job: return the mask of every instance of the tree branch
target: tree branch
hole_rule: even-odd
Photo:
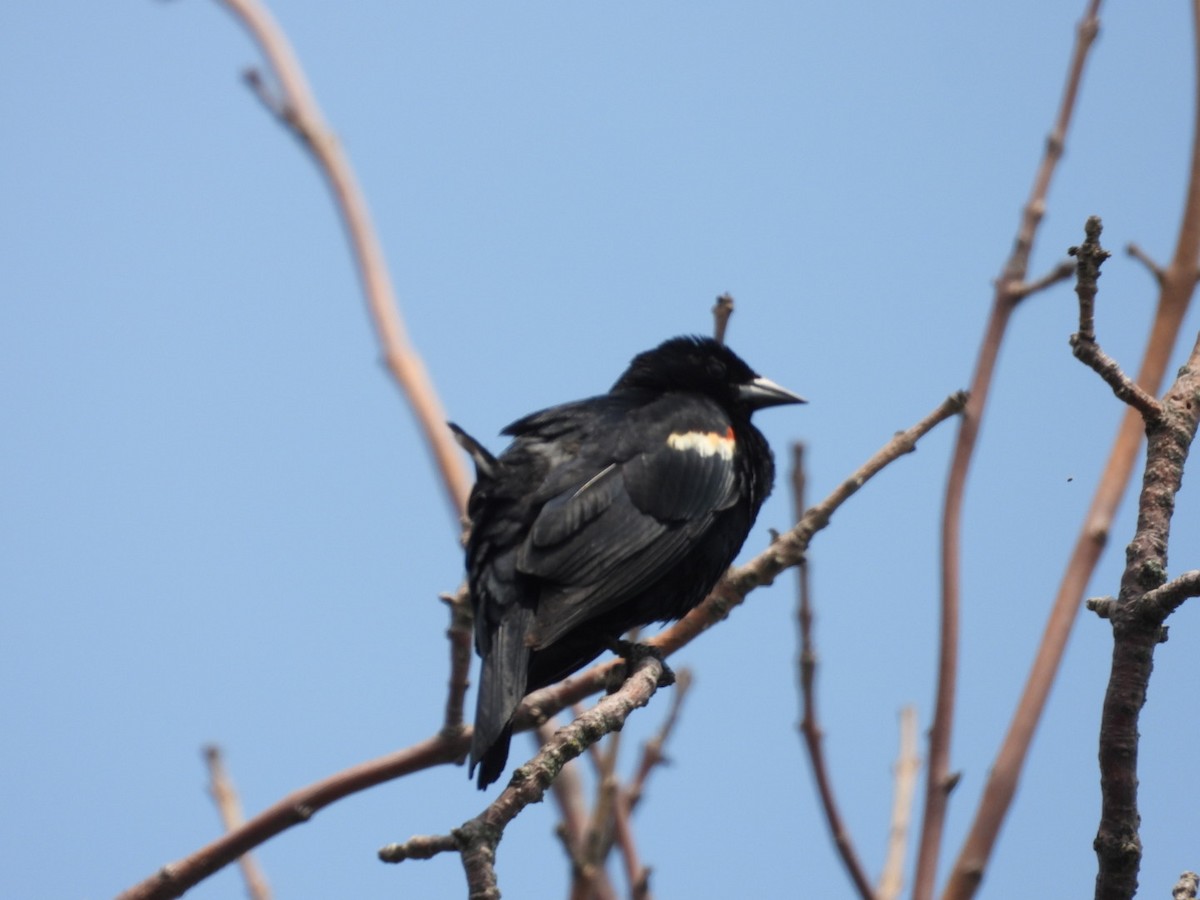
[[[1164,284],[1165,272],[1138,244],[1132,242],[1127,245],[1126,250],[1127,255],[1141,263],[1148,271],[1160,287]]]
[[[1171,581],[1146,593],[1140,601],[1147,614],[1164,619],[1177,609],[1186,599],[1200,597],[1200,570],[1190,570]]]
[[[974,895],[1014,797],[1024,761],[1060,664],[1087,585],[1104,548],[1115,512],[1132,475],[1145,427],[1140,414],[1131,409],[1124,416],[1089,509],[1076,540],[1044,629],[1043,635],[1007,733],[988,774],[982,798],[943,895],[943,900],[964,900]],[[1198,108],[1186,202],[1172,263],[1166,270],[1151,331],[1136,382],[1148,395],[1157,395],[1196,283],[1197,258],[1200,253],[1200,112]],[[1090,0],[1084,23],[1098,12],[1099,0]],[[1078,41],[1073,69],[1082,66]]]
[[[1172,900],[1196,900],[1198,890],[1200,890],[1200,877],[1195,872],[1185,871],[1180,877],[1173,889],[1172,894]]]
[[[662,661],[653,655],[645,654],[636,661],[628,678],[619,690],[601,699],[593,708],[559,731],[530,762],[517,768],[500,796],[480,814],[453,832],[467,876],[471,900],[491,900],[499,897],[494,868],[495,850],[506,826],[528,805],[540,801],[562,767],[606,734],[620,729],[630,713],[648,703],[665,671]]]
[[[930,900],[933,894],[949,795],[954,780],[950,770],[950,751],[956,691],[960,597],[960,535],[965,488],[1001,345],[1012,313],[1024,295],[1020,289],[1025,281],[1035,237],[1044,214],[1049,187],[1062,155],[1075,107],[1087,58],[1099,27],[1098,12],[1101,0],[1090,0],[1077,28],[1076,39],[1059,108],[1021,218],[1013,248],[996,283],[992,305],[970,389],[971,400],[962,418],[948,476],[942,516],[940,624],[936,697],[927,758],[924,814],[920,833],[913,892],[913,900]]]
[[[450,671],[443,729],[448,734],[456,733],[463,728],[465,696],[470,683],[469,678],[472,655],[473,631],[473,613],[470,602],[468,586],[464,582],[455,594],[444,594],[440,597],[450,609],[451,621],[446,633],[450,648]]]
[[[1077,283],[1076,290],[1079,300],[1079,330],[1071,336],[1069,342],[1075,356],[1099,374],[1118,398],[1138,411],[1148,424],[1160,420],[1162,413],[1160,405],[1154,397],[1137,386],[1121,369],[1118,363],[1106,354],[1097,344],[1095,330],[1095,303],[1101,266],[1111,256],[1100,244],[1102,225],[1098,216],[1090,216],[1085,225],[1085,240],[1082,245],[1070,247],[1068,252],[1077,259]]]
[[[116,900],[162,900],[179,897],[193,886],[250,850],[289,828],[307,821],[322,808],[351,794],[435,765],[462,761],[469,747],[470,729],[465,729],[460,734],[451,736],[440,734],[392,754],[352,767],[290,794],[248,821],[244,825],[184,858],[164,866],[154,875],[120,894]]]
[[[387,264],[364,197],[348,158],[325,119],[285,33],[261,0],[219,0],[249,32],[267,61],[279,86],[279,95],[273,94],[256,70],[246,74],[247,83],[268,110],[297,137],[313,157],[329,185],[353,251],[368,308],[382,348],[384,362],[409,403],[436,466],[452,510],[456,527],[463,517],[471,484],[457,446],[445,424],[447,417],[421,357],[410,342],[399,309]]]
[[[727,327],[735,308],[734,298],[729,293],[724,293],[717,298],[712,310],[714,321],[714,338],[718,344],[724,344]]]
[[[799,667],[802,714],[800,728],[830,835],[845,868],[860,897],[864,900],[876,900],[874,892],[837,804],[824,752],[823,735],[817,716],[815,682],[817,655],[813,638],[813,616],[806,559],[801,559],[797,566],[798,584]],[[805,508],[805,492],[804,445],[796,442],[792,448],[792,468],[793,500],[797,516],[802,518]]]
[[[900,728],[899,753],[895,767],[895,783],[886,859],[880,877],[876,893],[878,900],[894,900],[899,897],[903,886],[903,870],[914,795],[920,764],[917,747],[917,714],[914,706],[906,706],[900,710]]]
[[[1175,496],[1182,484],[1183,470],[1200,421],[1200,343],[1163,401],[1161,419],[1147,426],[1147,452],[1138,510],[1137,530],[1126,552],[1126,565],[1116,601],[1107,609],[1114,640],[1111,672],[1102,712],[1099,752],[1102,802],[1100,825],[1094,844],[1099,864],[1095,894],[1096,900],[1129,900],[1136,892],[1141,858],[1140,823],[1137,800],[1140,711],[1146,700],[1155,649],[1162,639],[1163,622],[1185,597],[1200,592],[1200,573],[1192,572],[1167,583],[1167,554]]]
[[[220,747],[214,744],[204,747],[204,756],[209,772],[211,793],[226,831],[233,831],[241,827],[245,821],[237,791],[226,769]],[[249,900],[270,900],[272,893],[261,868],[251,854],[245,853],[238,859]]]

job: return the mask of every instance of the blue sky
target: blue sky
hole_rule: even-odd
[[[257,51],[217,3],[8,4],[0,12],[0,290],[0,722],[2,896],[107,897],[215,837],[219,824],[205,793],[200,746],[220,742],[250,813],[314,779],[425,737],[439,726],[446,674],[442,593],[462,577],[455,531],[408,413],[382,368],[337,219],[313,164],[237,80]],[[605,390],[633,354],[673,334],[709,331],[712,298],[727,290],[739,300],[728,340],[760,371],[810,398],[809,407],[766,411],[759,422],[782,458],[793,439],[808,442],[814,498],[969,379],[990,296],[1054,112],[1081,3],[915,4],[654,3],[484,5],[274,2],[368,194],[409,326],[453,419],[500,450],[499,428],[532,409]],[[964,776],[950,807],[945,863],[954,857],[1012,707],[1121,410],[1101,382],[1069,356],[1075,296],[1064,284],[1025,303],[1009,331],[966,502],[961,700],[951,764]],[[659,897],[849,896],[826,836],[796,732],[794,577],[785,576],[672,661],[697,673],[668,767],[656,774],[634,824]],[[924,729],[931,719],[939,504],[953,427],[944,427],[851,500],[812,545],[823,725],[844,812],[873,875],[884,854],[898,708],[915,703]],[[1134,240],[1165,262],[1178,224],[1194,109],[1189,11],[1181,4],[1109,7],[1031,269],[1047,271],[1099,213],[1111,250]],[[1111,644],[1106,623],[1082,615],[981,897],[1080,895],[1091,889],[1098,808],[1096,733]],[[453,857],[387,868],[373,858],[380,844],[455,827],[484,803],[461,769],[445,767],[345,800],[265,846],[259,856],[280,898],[463,896],[461,868]],[[1180,747],[1195,744],[1197,613],[1185,607],[1159,653],[1142,731],[1143,890],[1162,897],[1182,869],[1199,866],[1192,820],[1200,773],[1179,765]],[[507,897],[560,896],[567,878],[548,803],[521,816],[500,845],[499,872]],[[1102,346],[1132,369],[1152,313],[1155,286],[1140,265],[1118,255],[1104,268],[1097,325]],[[1197,503],[1188,484],[1179,498],[1172,570],[1200,566]],[[1090,594],[1114,593],[1133,518],[1127,502]],[[744,556],[792,521],[786,489],[766,505]],[[232,868],[192,891],[198,899],[241,895]],[[632,720],[626,734],[644,739],[667,712],[665,696]]]

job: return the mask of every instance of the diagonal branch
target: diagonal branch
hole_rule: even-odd
[[[383,351],[384,362],[409,403],[442,481],[457,526],[465,511],[470,483],[459,452],[445,424],[447,417],[421,357],[410,342],[399,309],[386,261],[365,199],[348,158],[324,117],[284,31],[260,0],[219,0],[251,34],[270,66],[281,93],[274,96],[256,70],[247,74],[247,83],[271,113],[300,140],[313,157],[329,185],[353,251],[368,308]]]
[[[221,748],[215,744],[204,747],[204,757],[209,770],[210,790],[226,831],[232,831],[241,827],[245,821],[237,792],[225,766]],[[254,857],[247,852],[238,859],[249,900],[270,900],[272,893],[264,873]]]

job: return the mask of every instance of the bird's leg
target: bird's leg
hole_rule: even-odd
[[[638,662],[648,656],[658,659],[662,666],[662,673],[659,678],[658,687],[666,687],[674,684],[676,680],[675,674],[666,661],[661,651],[657,648],[647,644],[621,639],[609,639],[608,648],[626,661],[626,678],[632,672]]]

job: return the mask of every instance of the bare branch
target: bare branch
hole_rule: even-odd
[[[646,705],[656,690],[665,671],[663,662],[652,654],[644,654],[634,662],[632,672],[619,690],[603,698],[589,711],[557,732],[530,762],[517,768],[500,796],[479,815],[454,832],[462,857],[472,898],[493,898],[499,896],[494,869],[495,848],[507,824],[527,806],[540,800],[563,766],[605,735],[619,729],[632,711]]]
[[[613,844],[613,831],[615,824],[615,810],[619,788],[616,766],[620,745],[620,731],[609,734],[602,751],[600,744],[593,744],[591,750],[600,751],[597,755],[595,800],[586,830],[582,856],[589,870],[602,870],[609,851]]]
[[[895,783],[888,842],[888,849],[876,892],[877,900],[894,900],[899,896],[903,886],[903,868],[907,847],[907,838],[911,821],[912,807],[920,764],[917,747],[917,715],[915,707],[907,706],[900,710],[900,725],[899,754],[894,769]]]
[[[1172,894],[1172,900],[1196,900],[1198,890],[1200,890],[1200,875],[1190,871],[1185,871],[1180,877],[1173,889]]]
[[[117,900],[164,900],[181,896],[188,889],[245,853],[285,830],[307,821],[322,808],[348,795],[429,767],[463,760],[469,747],[470,730],[466,729],[459,734],[451,736],[440,734],[389,755],[357,765],[292,793],[248,821],[244,825],[184,858],[164,866],[155,874],[119,895]]]
[[[649,885],[651,870],[643,864],[637,849],[637,843],[632,831],[631,800],[628,790],[617,792],[614,816],[614,827],[616,843],[624,860],[631,900],[653,900]]]
[[[1171,581],[1144,594],[1140,601],[1140,605],[1148,614],[1164,619],[1177,609],[1186,599],[1200,597],[1200,570],[1190,570]]]
[[[1098,281],[1102,264],[1111,256],[1100,244],[1102,225],[1100,218],[1096,216],[1090,216],[1085,223],[1085,240],[1082,245],[1069,247],[1068,254],[1076,258],[1076,275],[1077,279],[1076,292],[1079,299],[1079,331],[1073,338],[1086,342],[1094,342],[1096,337],[1095,330],[1095,298],[1098,292]]]
[[[469,677],[472,658],[473,632],[473,614],[467,585],[463,583],[455,594],[444,594],[439,597],[450,609],[451,621],[446,633],[450,647],[450,672],[443,728],[446,733],[456,733],[463,728],[465,695],[469,687]]]
[[[1062,281],[1069,279],[1076,272],[1076,266],[1068,260],[1064,260],[1048,273],[1031,282],[1022,282],[1011,285],[1010,289],[1015,301],[1023,300]]]
[[[438,470],[451,506],[456,528],[463,515],[471,483],[457,447],[445,425],[447,418],[423,361],[408,339],[382,248],[371,219],[369,208],[348,158],[325,119],[285,33],[261,0],[219,0],[250,33],[268,62],[279,87],[278,96],[267,87],[261,74],[252,69],[245,74],[247,84],[268,110],[299,139],[311,153],[330,186],[353,251],[370,313],[378,335],[387,367],[409,403]]]
[[[450,835],[421,835],[410,838],[407,842],[386,845],[378,850],[378,857],[382,862],[397,864],[407,860],[426,860],[445,852],[456,851],[458,847],[454,837]]]
[[[813,617],[809,585],[807,561],[802,558],[798,564],[798,619],[800,646],[799,665],[802,716],[800,726],[828,828],[836,849],[860,897],[864,900],[875,900],[875,894],[838,807],[824,754],[823,735],[817,717],[815,683],[817,656],[813,639]],[[797,516],[802,518],[805,508],[805,492],[804,445],[796,442],[792,448],[792,468],[793,500]]]
[[[1121,369],[1117,362],[1104,353],[1097,343],[1095,329],[1095,304],[1101,265],[1111,255],[1100,245],[1101,223],[1099,217],[1090,216],[1085,225],[1085,240],[1082,245],[1071,247],[1068,252],[1077,259],[1077,279],[1076,292],[1079,298],[1079,329],[1069,340],[1075,356],[1099,374],[1112,389],[1117,397],[1140,412],[1148,424],[1161,420],[1162,410],[1157,400],[1137,386]]]
[[[226,769],[220,747],[214,744],[204,747],[204,756],[209,772],[211,794],[218,809],[224,828],[228,832],[241,828],[245,821],[237,791]],[[248,895],[252,900],[270,900],[272,893],[261,868],[251,853],[245,853],[238,859]]]
[[[712,309],[714,320],[714,338],[718,344],[724,344],[728,322],[734,311],[735,305],[734,298],[726,292],[718,297]]]
[[[1132,242],[1126,246],[1126,251],[1127,255],[1143,264],[1160,287],[1163,285],[1165,277],[1165,270],[1155,262],[1140,246]]]
[[[1024,295],[1019,291],[1026,279],[1035,236],[1044,214],[1049,187],[1062,155],[1081,84],[1085,64],[1099,28],[1099,0],[1088,0],[1087,8],[1077,27],[1075,43],[1059,108],[1021,218],[1013,248],[996,283],[990,314],[970,388],[971,400],[962,419],[948,475],[943,510],[941,544],[941,588],[937,686],[934,713],[929,735],[924,814],[920,834],[913,891],[913,900],[931,900],[938,866],[950,784],[950,751],[956,691],[960,597],[960,534],[965,488],[1001,345],[1012,313]]]
[[[644,744],[640,763],[633,779],[625,792],[629,808],[633,809],[642,799],[649,776],[655,768],[668,762],[664,749],[678,722],[683,705],[694,681],[691,669],[687,667],[682,667],[676,670],[676,682],[671,693],[671,703],[664,721],[654,736]]]
[[[1116,601],[1108,610],[1114,641],[1110,677],[1102,711],[1099,752],[1102,805],[1100,823],[1094,844],[1099,864],[1095,900],[1128,900],[1136,894],[1141,857],[1138,785],[1139,716],[1147,696],[1155,648],[1162,639],[1162,623],[1187,596],[1200,593],[1200,572],[1191,572],[1166,584],[1167,556],[1175,497],[1182,484],[1183,470],[1200,421],[1200,343],[1164,398],[1161,421],[1147,425],[1147,452],[1135,534],[1126,552],[1126,564]]]
[[[942,900],[964,900],[974,895],[1014,796],[1027,753],[1059,666],[1087,585],[1104,548],[1115,513],[1134,469],[1145,426],[1141,416],[1131,408],[1124,416],[1089,509],[1075,543],[1013,718],[992,766],[970,830],[952,870]],[[1196,283],[1197,259],[1200,248],[1200,132],[1193,138],[1193,153],[1185,206],[1172,263],[1166,271],[1154,320],[1137,379],[1138,385],[1152,396],[1158,393]],[[1076,60],[1071,69],[1081,68],[1080,51],[1090,45],[1090,39],[1076,44]],[[1084,22],[1097,14],[1100,0],[1090,0]],[[957,562],[952,573],[957,584]],[[1200,126],[1200,115],[1192,120]],[[1088,33],[1081,29],[1081,41]]]

